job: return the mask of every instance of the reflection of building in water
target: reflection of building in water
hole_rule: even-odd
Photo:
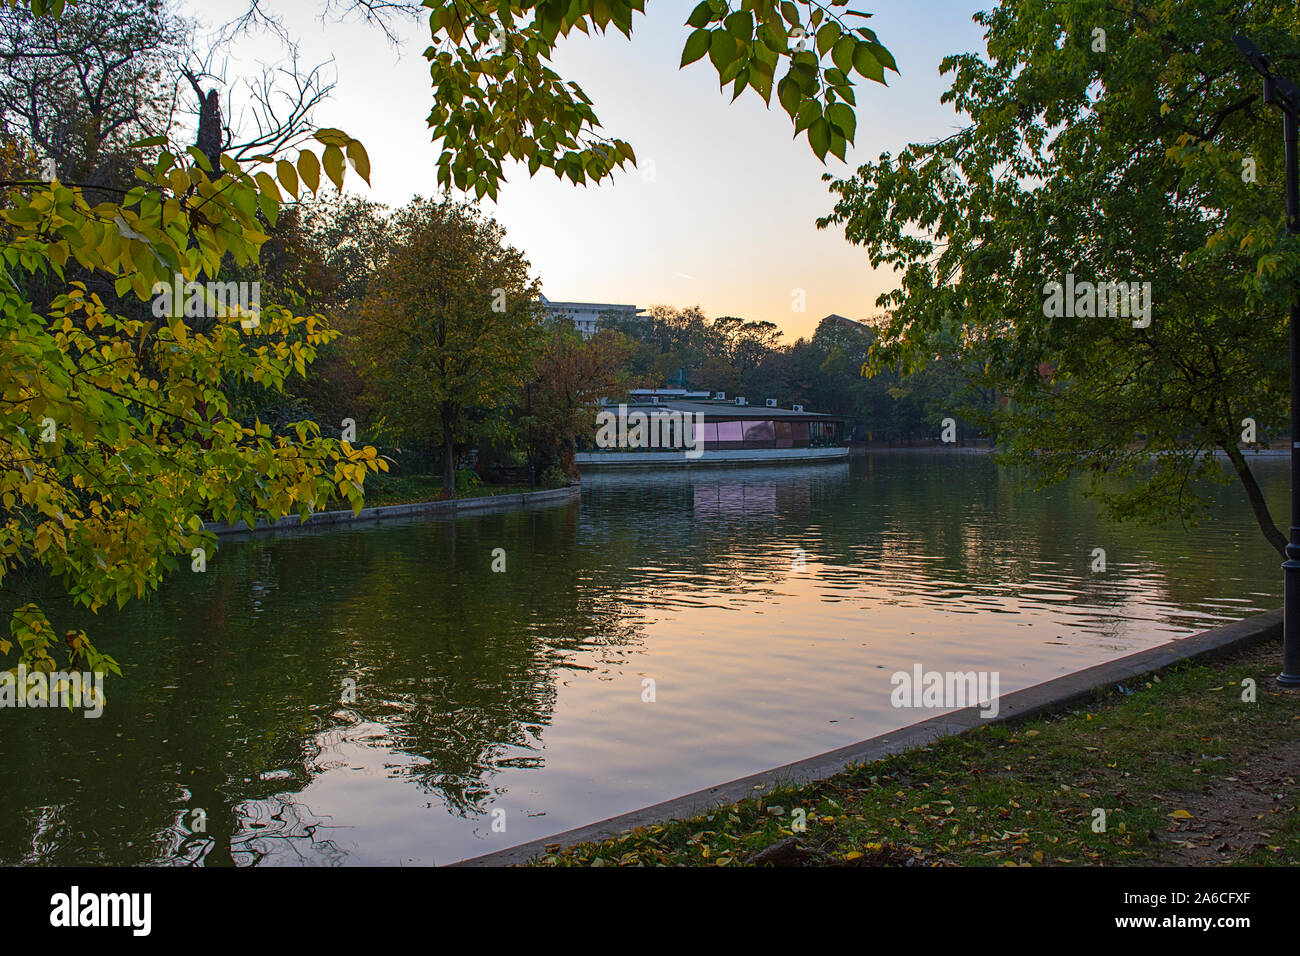
[[[805,480],[776,482],[698,482],[693,486],[694,512],[697,517],[785,516],[807,514],[811,508],[810,482]]]
[[[756,484],[736,483],[708,483],[694,485],[694,511],[697,517],[712,517],[773,516],[777,509],[777,486],[773,483]]]

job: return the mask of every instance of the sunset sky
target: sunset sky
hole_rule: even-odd
[[[727,314],[778,323],[789,340],[809,333],[828,312],[863,319],[876,312],[875,297],[895,284],[892,272],[872,272],[863,250],[852,246],[835,230],[817,230],[815,220],[833,206],[821,173],[846,176],[863,161],[913,142],[944,138],[959,124],[955,112],[938,101],[947,83],[938,73],[939,61],[948,53],[983,49],[980,32],[969,18],[991,0],[888,0],[858,5],[876,13],[870,24],[896,57],[902,76],[889,75],[889,88],[863,81],[858,87],[858,136],[847,165],[830,156],[824,168],[778,104],[768,109],[751,89],[732,104],[706,60],[677,69],[692,0],[650,0],[647,16],[635,18],[631,42],[618,34],[562,40],[555,67],[564,77],[578,81],[593,101],[606,132],[632,142],[641,166],[597,187],[577,187],[544,169],[532,180],[523,167],[511,168],[498,204],[483,203],[506,227],[510,243],[524,250],[550,299],[702,307],[708,316]],[[333,58],[338,85],[316,116],[319,125],[340,127],[365,142],[372,161],[372,188],[354,180],[352,188],[390,205],[437,192],[435,162],[441,150],[430,141],[426,121],[431,95],[423,49],[430,43],[427,22],[402,26],[396,48],[377,29],[357,23],[321,23],[317,0],[274,0],[266,6],[281,14],[306,66]],[[248,62],[282,62],[283,47],[268,36],[239,45]],[[190,3],[189,14],[212,27],[220,22],[211,5]],[[795,312],[794,289],[806,290],[807,311]],[[231,60],[228,76],[235,77],[247,66]]]

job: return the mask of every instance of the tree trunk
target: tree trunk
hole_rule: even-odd
[[[1221,444],[1228,456],[1245,490],[1260,528],[1271,545],[1284,557],[1287,539],[1274,522],[1254,475],[1235,442],[1228,441]]]
[[[444,416],[443,421],[443,494],[449,498],[453,496],[455,487],[454,445],[450,420]]]

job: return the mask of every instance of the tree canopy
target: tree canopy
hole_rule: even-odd
[[[833,182],[836,206],[819,224],[842,226],[848,239],[865,247],[874,266],[889,265],[901,274],[900,286],[879,299],[892,318],[873,356],[881,366],[915,368],[942,356],[962,356],[980,384],[1007,397],[998,432],[1010,458],[1046,483],[1079,469],[1095,475],[1093,490],[1113,517],[1145,520],[1196,519],[1204,498],[1194,479],[1229,480],[1209,450],[1228,455],[1268,539],[1280,549],[1284,543],[1239,446],[1247,418],[1257,424],[1260,438],[1284,422],[1286,407],[1286,309],[1300,265],[1296,241],[1285,235],[1280,121],[1260,100],[1258,79],[1231,43],[1234,33],[1246,32],[1284,64],[1294,63],[1300,31],[1293,4],[1271,0],[1244,6],[1227,0],[1180,0],[1151,4],[1011,0],[975,18],[986,30],[987,54],[949,55],[940,68],[953,82],[942,98],[969,120],[956,134],[865,163],[852,178]],[[1095,284],[1149,283],[1152,307],[1146,321],[1095,309]],[[1063,289],[1077,288],[1078,301],[1057,315],[1049,300]]]
[[[295,162],[266,155],[245,166],[223,156],[215,167],[198,147],[170,147],[162,135],[127,144],[138,164],[134,184],[111,189],[117,199],[91,202],[82,184],[36,178],[37,157],[17,151],[0,212],[0,576],[2,587],[39,572],[61,581],[72,600],[92,609],[144,596],[183,561],[200,572],[216,543],[203,521],[248,521],[310,511],[338,494],[360,507],[364,476],[385,467],[374,451],[324,437],[309,420],[277,431],[259,420],[244,421],[233,413],[228,389],[241,381],[280,390],[291,376],[303,374],[319,348],[337,334],[317,315],[300,315],[281,302],[213,306],[210,291],[160,309],[160,291],[222,276],[223,270],[257,268],[267,225],[277,220],[283,188],[294,194],[344,180],[346,154],[364,177],[369,169],[361,144],[338,130],[319,130],[312,149],[300,149]],[[15,610],[0,655],[16,650],[31,669],[54,670],[55,631],[42,608],[28,601]],[[71,658],[95,670],[116,669],[115,661],[98,652],[84,632],[66,632]],[[32,14],[48,15],[39,1]]]

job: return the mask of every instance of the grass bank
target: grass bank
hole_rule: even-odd
[[[1272,641],[1216,663],[1180,665],[1136,686],[1099,691],[1090,705],[1054,716],[1013,725],[992,725],[903,754],[851,767],[824,782],[769,791],[693,819],[637,829],[612,840],[552,850],[531,864],[544,866],[759,865],[1133,865],[1300,864],[1300,813],[1297,809],[1297,780],[1300,776],[1300,695],[1275,686],[1280,647]],[[1254,681],[1254,702],[1246,701],[1248,682]]]
[[[420,503],[442,499],[442,479],[440,475],[412,475],[406,476],[370,475],[366,477],[364,507],[370,507]],[[525,493],[531,490],[527,484],[496,484],[483,483],[467,487],[458,486],[452,498],[459,499]],[[333,501],[327,510],[344,510],[350,506],[345,502]],[[547,490],[539,484],[537,490]]]

